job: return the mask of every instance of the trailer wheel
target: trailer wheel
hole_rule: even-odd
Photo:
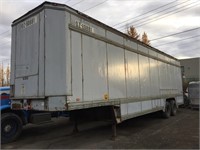
[[[175,116],[177,112],[177,108],[176,104],[174,100],[172,100],[171,102],[170,100],[171,110],[171,116]]]
[[[169,118],[171,113],[171,107],[169,102],[167,100],[165,106],[165,111],[163,113],[163,117],[165,118]]]
[[[6,143],[11,142],[17,139],[17,137],[21,134],[22,128],[22,122],[19,116],[16,115],[12,113],[4,113],[6,114],[2,114],[1,119],[1,141],[2,143]]]

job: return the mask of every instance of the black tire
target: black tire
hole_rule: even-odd
[[[171,102],[170,100],[171,110],[171,116],[175,116],[177,112],[177,108],[176,104],[174,100],[172,100]]]
[[[165,111],[163,113],[163,117],[165,118],[169,118],[171,113],[171,107],[169,102],[167,100],[165,106]]]
[[[23,124],[22,126],[22,122],[20,118],[20,117],[12,113],[4,113],[3,115],[2,113],[1,120],[1,143],[8,143],[13,141],[17,139],[17,137],[21,134],[22,128]]]

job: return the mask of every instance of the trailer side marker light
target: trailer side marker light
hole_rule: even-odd
[[[76,98],[76,101],[79,102],[80,100],[80,98]]]
[[[104,94],[104,100],[108,101],[107,100],[109,99],[109,95],[108,94]]]

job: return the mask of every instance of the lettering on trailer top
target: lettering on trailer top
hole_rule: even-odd
[[[94,28],[93,28],[86,24],[79,21],[75,20],[75,26],[81,29],[89,32],[94,33]]]
[[[36,23],[37,23],[37,16],[33,16],[35,17],[32,17],[28,19],[21,23],[21,28],[24,29],[31,26]]]

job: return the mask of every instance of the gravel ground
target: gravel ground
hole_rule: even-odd
[[[111,125],[107,122],[88,122],[79,124],[79,128],[80,132],[72,135],[72,130],[73,126],[67,118],[54,119],[52,123],[45,124],[41,125],[29,125],[24,128],[22,134],[18,140],[12,143],[1,145],[1,148],[6,149],[48,149],[89,149],[199,149],[199,111],[186,108],[180,108],[177,113],[176,117],[171,117],[168,119],[161,119],[159,113],[154,113],[128,120],[122,123],[117,126],[117,137],[115,141],[111,140]]]

